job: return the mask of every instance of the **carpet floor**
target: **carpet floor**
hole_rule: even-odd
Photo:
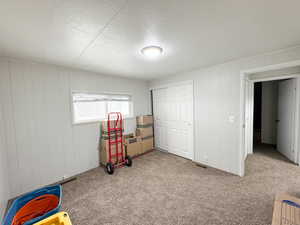
[[[116,170],[114,175],[110,176],[106,174],[102,168],[97,168],[79,176],[78,179],[63,186],[63,209],[68,212],[74,225],[212,225],[266,225],[271,224],[274,197],[276,193],[287,192],[300,197],[300,168],[287,160],[274,150],[267,146],[261,146],[256,149],[256,153],[248,157],[246,161],[246,174],[243,178],[210,168],[204,168],[197,166],[190,161],[170,154],[155,151],[134,160],[132,168],[124,168]]]

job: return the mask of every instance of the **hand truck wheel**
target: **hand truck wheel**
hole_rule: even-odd
[[[112,163],[108,162],[106,165],[106,172],[111,175],[114,173],[114,167]]]
[[[129,167],[133,166],[132,165],[132,160],[130,156],[126,156],[125,159],[125,165]]]

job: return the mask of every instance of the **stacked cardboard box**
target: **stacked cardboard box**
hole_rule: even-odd
[[[152,125],[148,127],[139,127],[139,125],[137,125],[136,134],[137,136],[142,138],[153,137],[153,129]]]
[[[130,134],[125,136],[125,144],[127,152],[127,156],[128,155],[131,157],[133,157],[141,154],[142,153],[142,149],[141,142],[134,134]]]
[[[133,157],[144,153],[149,151],[153,149],[154,142],[153,135],[153,118],[150,114],[146,116],[139,116],[136,118],[137,124],[136,135],[132,134],[124,135],[123,139],[124,147],[123,145],[124,153],[125,158],[125,150],[127,151],[127,155]],[[101,123],[101,130],[100,153],[100,163],[105,166],[108,161],[109,157],[109,150],[108,125],[106,120]],[[120,128],[121,124],[116,124],[116,121],[111,121],[110,126]],[[114,143],[111,147],[111,153],[114,154],[116,153],[116,146]],[[116,163],[116,157],[113,157],[111,162]],[[122,148],[120,143],[118,146],[118,152]],[[114,140],[115,134],[112,132],[111,136]],[[124,124],[121,125],[124,129]]]
[[[102,121],[101,124],[101,131],[100,150],[100,163],[105,166],[109,159],[109,146],[108,127],[108,122],[106,121]],[[120,122],[116,123],[116,121],[112,120],[110,123],[111,128],[115,128],[113,127],[119,128],[121,127],[121,123]],[[116,154],[116,144],[112,144],[111,147],[111,154]],[[117,157],[112,157],[112,161],[114,164],[117,160]],[[122,147],[120,143],[118,145],[118,152],[120,152]],[[113,132],[111,135],[112,140],[115,140],[115,135]],[[125,149],[123,145],[124,153],[124,158],[125,156]],[[123,129],[124,128],[124,124],[122,124]]]
[[[147,115],[145,116],[138,116],[136,119],[137,125],[136,134],[141,143],[141,153],[144,153],[153,149],[154,147],[153,128],[153,116],[151,115]]]

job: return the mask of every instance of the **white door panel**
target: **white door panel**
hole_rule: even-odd
[[[159,89],[153,90],[153,107],[155,127],[156,147],[169,151],[169,152],[186,158],[193,159],[193,88],[193,84],[186,84],[182,85]]]
[[[156,126],[156,122],[154,126],[155,138],[155,143],[156,147],[161,148],[161,127],[157,125]]]
[[[295,79],[292,79],[279,82],[279,89],[278,93],[279,97],[278,104],[278,119],[277,142],[277,148],[279,152],[280,152],[293,162],[295,161],[295,156],[293,146],[293,137],[294,133],[293,131],[294,127],[295,107],[296,90]]]

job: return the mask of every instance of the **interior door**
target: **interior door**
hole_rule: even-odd
[[[156,147],[166,150],[171,153],[184,157],[184,158],[193,159],[193,88],[193,84],[185,84],[159,89],[153,90],[153,105],[154,119],[155,123],[154,125],[156,142]]]
[[[280,81],[279,83],[278,96],[279,94],[278,107],[278,118],[277,123],[278,121],[277,138],[277,150],[287,157],[289,159],[295,163],[295,155],[293,147],[294,137],[294,128],[296,97],[296,79],[290,79],[288,80]]]
[[[253,115],[254,91],[254,83],[248,80],[245,80],[245,115],[244,122],[245,120],[244,128],[245,136],[244,134],[245,150],[244,159],[246,159],[247,155],[253,153]]]
[[[168,146],[167,127],[167,119],[166,115],[167,107],[167,90],[168,89],[165,88],[161,89],[157,89],[153,90],[153,105],[154,123],[155,143],[156,147],[164,150],[168,150]]]

